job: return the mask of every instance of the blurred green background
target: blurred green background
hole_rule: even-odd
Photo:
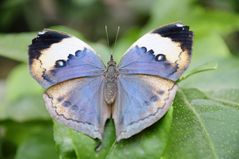
[[[170,158],[224,158],[228,159],[239,158],[239,35],[239,0],[233,0],[123,0],[0,0],[0,159],[51,159],[60,158],[64,159],[83,158]],[[43,90],[31,77],[28,70],[28,62],[27,48],[38,31],[48,28],[62,31],[76,36],[91,44],[101,56],[104,62],[108,60],[109,56],[104,26],[108,25],[111,47],[114,41],[117,26],[121,26],[119,38],[116,44],[115,56],[118,61],[126,49],[139,37],[150,30],[159,26],[176,22],[182,22],[190,26],[194,33],[193,60],[186,74],[196,68],[207,65],[211,66],[218,65],[218,70],[206,72],[194,76],[180,83],[180,89],[174,101],[174,106],[163,120],[134,138],[119,144],[114,144],[114,131],[111,121],[105,133],[109,139],[104,139],[105,145],[99,153],[93,150],[97,143],[85,136],[68,129],[61,125],[53,124],[44,106],[41,95]]]

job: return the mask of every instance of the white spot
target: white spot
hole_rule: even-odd
[[[161,61],[165,59],[165,55],[161,54],[160,54],[155,57],[158,59],[156,60]]]
[[[181,46],[180,48],[180,43],[172,41],[170,38],[159,36],[161,35],[153,33],[150,33],[146,34],[135,42],[126,52],[126,54],[129,50],[130,49],[136,46],[136,45],[140,47],[146,47],[148,51],[149,50],[151,49],[154,51],[154,55],[156,56],[163,53],[167,59],[169,61],[173,63],[177,60],[179,55],[182,51]]]
[[[65,62],[62,60],[58,60],[57,62],[56,60],[56,64],[58,67],[62,67],[65,66]]]
[[[42,67],[48,70],[54,67],[56,61],[59,60],[65,60],[65,62],[68,58],[69,54],[76,54],[74,53],[78,50],[83,50],[86,48],[91,50],[95,53],[94,49],[92,48],[84,42],[79,39],[75,37],[69,37],[71,38],[66,38],[61,41],[57,43],[52,44],[50,47],[41,51],[41,55],[39,58],[42,62]]]
[[[42,35],[46,33],[46,31],[42,31],[37,33],[39,34],[37,35]]]
[[[178,27],[183,27],[185,25],[178,23],[175,25]]]

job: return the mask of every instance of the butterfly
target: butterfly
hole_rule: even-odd
[[[33,39],[28,51],[29,55],[29,59],[30,71],[32,75],[46,90],[43,97],[46,107],[51,115],[55,120],[68,126],[93,138],[97,138],[101,140],[104,132],[104,127],[107,119],[113,118],[116,131],[116,141],[126,139],[140,132],[154,123],[164,116],[172,103],[178,88],[176,82],[182,74],[187,68],[191,60],[191,55],[193,32],[189,30],[189,26],[179,23],[167,25],[154,30],[146,34],[140,38],[126,51],[118,65],[116,63],[112,55],[106,67],[93,48],[74,36],[50,30],[44,30],[38,33],[37,37]]]

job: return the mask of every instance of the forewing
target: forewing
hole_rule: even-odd
[[[39,32],[37,37],[31,41],[33,42],[29,47],[29,57],[30,69],[31,73],[36,80],[45,88],[47,88],[57,83],[67,80],[80,77],[88,77],[102,75],[105,67],[104,65],[93,49],[85,43],[77,38],[66,34],[54,31],[48,30],[44,30],[43,32]]]
[[[91,78],[79,78],[66,81],[53,86],[48,89],[43,96],[48,110],[53,118],[59,122],[65,124],[65,125],[83,133],[93,138],[97,138],[102,139],[102,135],[106,119],[110,117],[110,111],[104,101],[103,96],[103,85],[104,85],[102,77],[95,77]]]
[[[177,87],[173,81],[158,77],[154,76],[144,75],[119,75],[118,86],[118,94],[115,103],[113,111],[113,117],[115,124],[116,129],[117,141],[122,140],[120,139],[128,138],[137,133],[148,127],[154,123],[158,120],[166,113],[174,98],[176,91]]]
[[[128,50],[123,57],[119,65],[120,73],[125,74],[141,74],[154,75],[169,79],[175,81],[179,78],[188,66],[190,62],[191,58],[191,53],[193,33],[189,29],[189,27],[182,24],[172,24],[160,28],[146,34],[134,43]]]

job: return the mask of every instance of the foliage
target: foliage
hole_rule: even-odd
[[[233,159],[239,157],[239,128],[237,124],[239,120],[239,59],[231,53],[229,46],[224,39],[227,35],[236,32],[239,28],[239,15],[230,11],[214,10],[207,9],[201,5],[195,0],[184,0],[180,1],[172,0],[155,0],[150,11],[150,19],[146,25],[142,28],[136,27],[131,27],[118,41],[115,48],[115,55],[118,62],[126,49],[142,34],[159,25],[180,21],[189,25],[195,34],[192,63],[189,69],[185,74],[206,63],[218,63],[218,69],[214,71],[204,72],[188,78],[179,83],[180,89],[177,93],[173,106],[163,119],[136,136],[118,143],[115,142],[114,126],[112,121],[108,121],[100,151],[94,151],[98,144],[98,142],[84,135],[57,123],[52,127],[52,121],[47,112],[42,101],[41,95],[43,90],[30,76],[27,63],[27,47],[36,34],[35,32],[0,34],[0,55],[20,62],[21,64],[13,69],[6,80],[6,87],[3,91],[5,92],[0,105],[0,158],[33,159],[43,158],[42,157],[51,159],[58,158],[64,159],[85,158],[105,158],[109,159],[124,158],[135,158],[139,159],[150,158],[172,159],[177,158],[189,159],[194,158],[207,158],[211,159],[224,158]],[[91,43],[106,63],[109,58],[109,49],[101,42]],[[59,26],[52,27],[52,29],[64,31],[84,39],[84,37],[76,31],[67,27]],[[9,3],[10,6],[24,3]],[[84,5],[90,5],[85,0]]]

